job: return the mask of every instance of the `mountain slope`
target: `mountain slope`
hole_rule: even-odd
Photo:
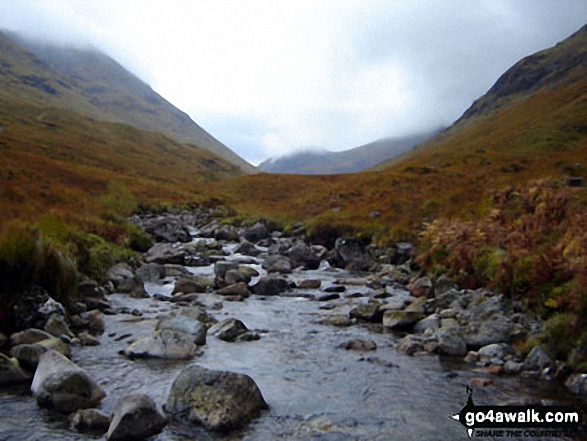
[[[0,77],[1,93],[41,105],[70,109],[83,115],[103,121],[124,123],[143,130],[162,133],[182,143],[188,143],[210,151],[236,165],[246,173],[255,173],[256,169],[214,138],[190,119],[187,115],[176,108],[156,93],[146,84],[127,71],[112,59],[97,51],[70,49],[36,43],[14,36],[8,37],[0,33]]]
[[[338,152],[331,152],[326,150],[318,151],[307,151],[299,152],[273,159],[269,159],[257,166],[260,170],[271,173],[314,174],[334,174],[359,172],[375,165],[380,162],[403,153],[417,144],[431,137],[436,132],[430,132],[405,137],[384,139],[380,140],[349,150]]]
[[[464,116],[446,130],[399,157],[380,164],[368,172],[340,176],[314,177],[279,175],[261,175],[224,183],[222,196],[244,212],[257,216],[278,217],[284,222],[304,221],[315,229],[324,229],[328,226],[346,231],[362,232],[381,239],[416,237],[423,223],[444,216],[466,218],[479,215],[490,205],[491,192],[510,185],[525,184],[531,180],[545,178],[566,179],[571,176],[587,178],[587,58],[584,54],[587,46],[587,27],[582,29],[555,47],[536,54],[540,62],[535,64],[543,72],[539,75],[529,68],[527,59],[518,63],[501,78],[487,95],[480,98]],[[533,78],[532,86],[527,84]]]

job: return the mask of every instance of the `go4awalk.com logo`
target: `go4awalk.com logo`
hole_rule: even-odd
[[[454,420],[458,421],[465,427],[470,438],[474,436],[485,437],[544,437],[575,436],[585,431],[585,411],[579,404],[574,406],[476,406],[473,402],[472,394],[473,390],[467,386],[468,399],[467,403],[459,413],[451,416]]]

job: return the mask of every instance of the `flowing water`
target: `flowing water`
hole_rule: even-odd
[[[225,302],[222,309],[209,312],[218,319],[234,317],[243,321],[248,328],[262,331],[260,341],[227,343],[209,336],[203,355],[189,362],[146,360],[130,361],[117,353],[131,341],[150,334],[154,328],[156,315],[179,308],[174,304],[153,299],[133,299],[125,295],[111,295],[110,300],[114,308],[123,306],[143,312],[140,318],[127,314],[105,316],[106,332],[100,338],[101,346],[73,348],[72,358],[100,383],[108,394],[99,407],[106,414],[112,410],[118,398],[129,393],[147,393],[161,406],[165,401],[173,381],[182,368],[193,362],[209,368],[245,373],[255,380],[270,408],[243,430],[227,435],[210,434],[201,430],[170,424],[154,440],[237,440],[309,439],[330,440],[423,440],[468,439],[464,427],[449,417],[461,410],[467,400],[466,387],[471,378],[487,376],[458,361],[433,356],[407,356],[393,348],[401,336],[385,332],[376,325],[358,325],[342,329],[315,323],[329,314],[345,313],[352,307],[351,300],[335,300],[335,310],[319,309],[324,303],[298,297],[266,297],[252,296],[243,302]],[[90,438],[70,430],[63,418],[38,408],[34,399],[25,391],[0,392],[0,440],[80,440]],[[526,397],[570,399],[561,388],[544,383],[492,376],[493,385],[474,391],[475,404],[497,404]],[[354,285],[351,275],[341,270],[323,269],[294,274],[293,279],[319,278],[327,285],[337,279],[349,278],[348,292],[361,292],[366,288]],[[357,339],[374,339],[378,350],[364,353],[337,348],[344,340]],[[169,294],[173,287],[173,279],[164,284],[146,284],[149,293]],[[202,300],[210,305],[223,299],[214,294],[202,294]],[[199,274],[212,274],[213,267],[193,269]],[[351,299],[355,305],[368,299]],[[320,291],[304,290],[315,294]]]

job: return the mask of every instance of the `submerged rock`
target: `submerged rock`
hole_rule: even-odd
[[[31,390],[39,406],[49,408],[61,412],[69,413],[78,409],[92,407],[99,403],[105,396],[105,392],[77,365],[58,352],[51,350],[42,355],[33,379]]]
[[[350,340],[343,343],[337,347],[348,350],[369,351],[374,351],[378,348],[376,344],[373,340],[369,340],[353,339],[355,340]]]
[[[164,407],[165,412],[172,418],[185,423],[200,425],[210,430],[225,432],[241,427],[259,415],[260,411],[269,408],[258,387],[248,375],[229,372],[210,370],[197,365],[191,365],[183,370],[174,381],[168,398]]]
[[[167,418],[158,410],[156,405],[152,399],[148,396],[143,394],[136,394],[123,397],[117,403],[111,417],[111,422],[106,437],[107,441],[124,440],[140,440],[160,433],[167,424]]]

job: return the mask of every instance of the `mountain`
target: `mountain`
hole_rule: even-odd
[[[271,158],[258,165],[259,170],[270,173],[307,174],[330,174],[353,173],[367,169],[387,159],[397,156],[434,135],[436,131],[398,138],[391,138],[383,139],[349,150],[337,152],[333,152],[326,150],[308,150],[294,153],[277,158]]]
[[[102,121],[127,124],[142,130],[162,133],[179,142],[194,145],[212,152],[242,169],[244,173],[255,173],[256,169],[233,152],[192,121],[189,116],[175,107],[155,92],[150,87],[105,54],[94,50],[84,50],[60,47],[32,41],[13,35],[0,34],[0,94],[22,99],[43,106],[70,109],[82,115]]]
[[[286,223],[305,222],[310,229],[317,231],[361,232],[384,241],[416,236],[424,223],[445,216],[453,218],[469,218],[483,212],[491,203],[491,192],[512,185],[523,185],[534,179],[553,178],[559,180],[574,177],[587,179],[587,26],[555,46],[521,60],[501,76],[487,93],[481,97],[450,127],[399,156],[379,164],[365,172],[332,176],[256,175],[222,183],[221,197],[233,204],[237,209],[255,216],[275,217]]]

